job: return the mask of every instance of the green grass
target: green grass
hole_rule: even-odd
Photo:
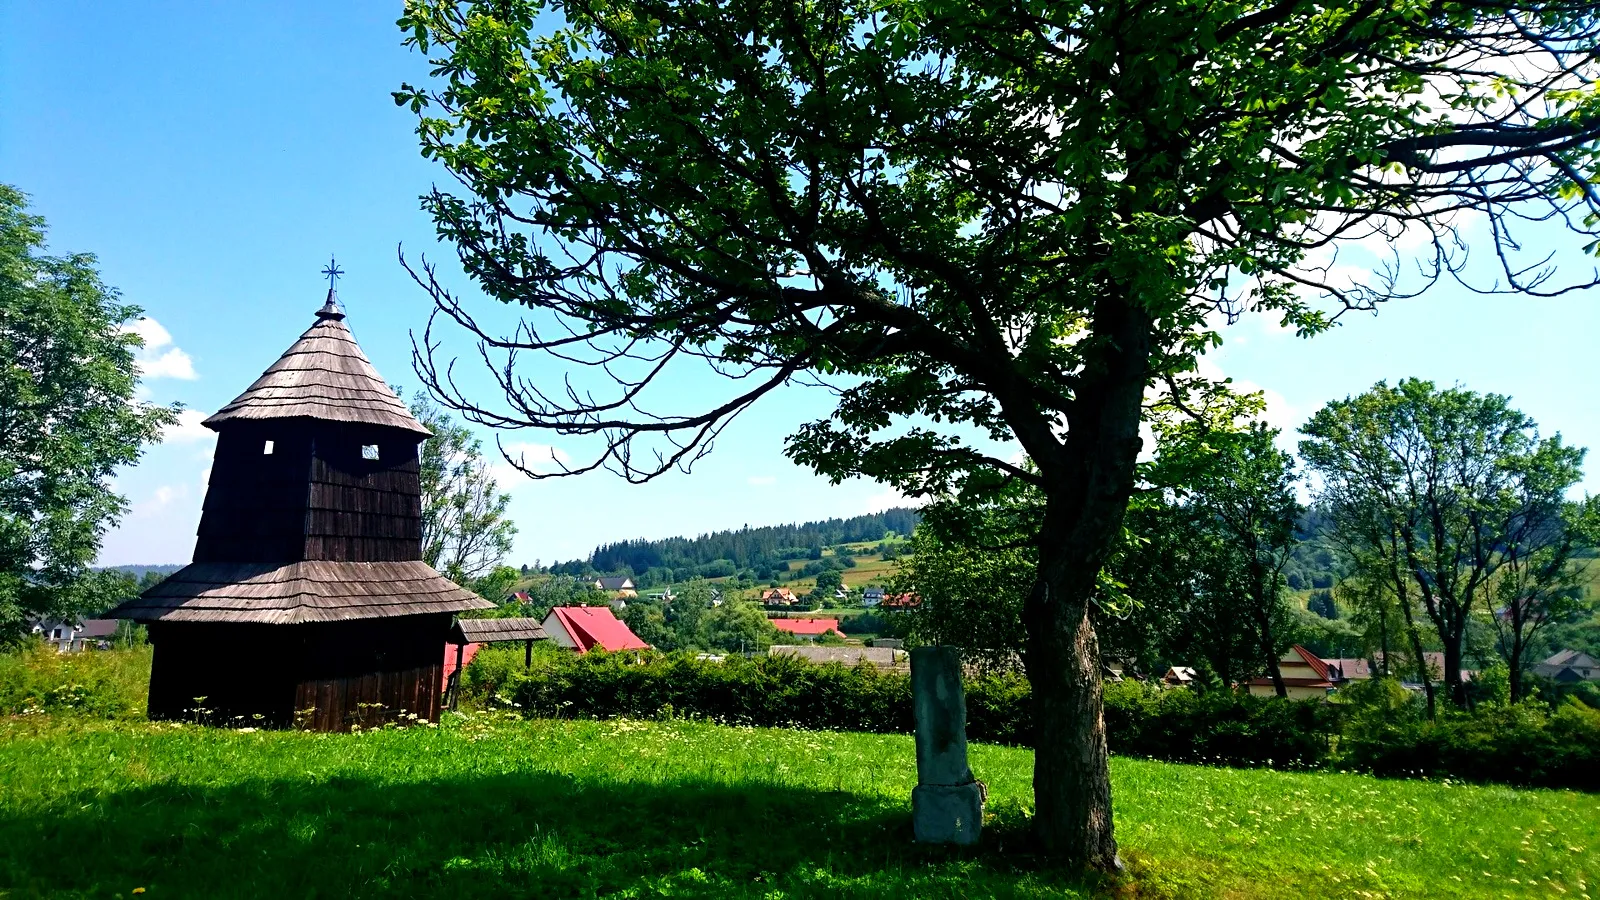
[[[1108,892],[1124,897],[1592,897],[1600,877],[1600,798],[1579,794],[1316,774],[1198,768],[1124,759],[1113,763],[1118,835],[1133,872],[1127,884],[1097,887],[1039,865],[1025,850],[1031,755],[1022,749],[974,746],[972,766],[990,784],[992,819],[981,848],[965,852],[914,846],[909,839],[909,792],[914,780],[914,747],[907,737],[744,729],[692,723],[524,721],[481,713],[440,727],[343,735],[230,731],[37,715],[0,719],[0,896],[124,896],[145,887],[145,897],[309,896],[790,897],[1074,897]]]

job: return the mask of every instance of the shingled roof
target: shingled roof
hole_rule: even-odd
[[[214,429],[221,423],[242,420],[260,420],[302,417],[394,427],[426,436],[432,433],[416,420],[371,364],[344,323],[344,316],[331,289],[325,304],[317,313],[317,321],[247,390],[202,423]]]
[[[107,617],[166,622],[223,622],[277,624],[342,621],[380,617],[494,608],[493,604],[447,580],[422,561],[390,562],[305,561],[292,563],[196,563],[185,567],[137,597],[117,606]]]

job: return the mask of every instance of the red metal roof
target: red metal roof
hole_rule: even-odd
[[[603,607],[557,607],[550,610],[559,625],[567,632],[580,653],[597,647],[607,651],[638,649],[651,649],[650,645],[634,635],[626,625],[615,617],[610,608]]]
[[[1300,665],[1290,660],[1288,653],[1280,662],[1280,673],[1286,686],[1327,688],[1336,686],[1332,680],[1329,664],[1303,646],[1296,644],[1291,647],[1291,652],[1299,658],[1306,668],[1311,670],[1311,676],[1292,674],[1300,670]],[[1269,674],[1248,680],[1245,684],[1257,686],[1272,686],[1273,682]]]
[[[770,620],[778,630],[798,635],[814,635],[819,636],[829,631],[839,632],[839,620],[835,618],[778,618]]]

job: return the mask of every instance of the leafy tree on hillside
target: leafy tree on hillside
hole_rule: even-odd
[[[1541,593],[1528,579],[1557,586],[1567,566],[1573,542],[1562,515],[1567,491],[1581,479],[1584,450],[1564,445],[1559,436],[1541,439],[1532,418],[1510,407],[1507,397],[1455,388],[1440,390],[1428,381],[1406,379],[1391,387],[1382,381],[1364,394],[1327,404],[1302,429],[1301,455],[1321,479],[1321,494],[1337,520],[1342,538],[1355,546],[1360,558],[1379,570],[1407,615],[1413,601],[1421,606],[1443,646],[1445,691],[1452,702],[1463,707],[1468,700],[1460,674],[1468,628],[1476,608],[1495,602],[1498,586],[1506,585],[1506,599],[1530,591]],[[1431,680],[1422,672],[1430,715],[1435,707]]]
[[[788,383],[824,379],[839,393],[833,416],[799,428],[787,442],[791,457],[836,481],[864,475],[921,498],[962,492],[974,502],[1011,481],[1034,486],[1045,508],[1032,536],[1037,568],[1024,613],[1036,735],[1034,824],[1044,852],[1091,866],[1117,868],[1093,604],[1135,486],[1147,400],[1196,413],[1224,387],[1201,376],[1196,358],[1218,341],[1214,323],[1255,310],[1310,335],[1335,317],[1457,273],[1465,258],[1450,224],[1463,209],[1485,212],[1505,263],[1499,287],[1550,292],[1560,287],[1515,262],[1518,218],[1537,216],[1596,233],[1600,194],[1589,186],[1600,128],[1596,20],[1590,1],[1414,4],[1272,0],[1006,4],[841,0],[819,5],[750,0],[624,0],[599,6],[524,0],[410,0],[400,23],[410,44],[429,56],[429,81],[395,95],[418,114],[421,149],[459,182],[423,202],[484,294],[535,312],[510,334],[492,333],[424,267],[414,272],[446,320],[477,336],[498,390],[464,397],[448,375],[435,328],[419,337],[418,370],[443,402],[488,425],[553,429],[590,455],[569,466],[572,474],[607,468],[637,482],[695,463],[733,418]],[[1420,275],[1396,265],[1353,287],[1323,253],[1344,240],[1402,233],[1433,239]],[[548,378],[515,366],[533,352],[562,360]],[[1014,440],[1032,465],[1013,461]]]
[[[0,184],[0,644],[20,640],[27,618],[80,616],[104,610],[120,588],[120,573],[89,571],[104,535],[126,509],[126,500],[109,488],[113,471],[138,460],[146,445],[159,440],[162,429],[175,421],[178,406],[162,407],[137,399],[138,372],[135,352],[144,342],[129,326],[139,318],[140,308],[119,302],[117,291],[102,282],[92,255],[45,256],[45,222],[27,211],[25,194]]]
[[[422,444],[420,455],[423,560],[452,579],[463,583],[489,575],[510,551],[517,528],[505,513],[511,496],[499,489],[476,437],[424,394],[417,394],[410,404],[412,414],[433,433]]]
[[[757,652],[776,643],[778,633],[758,604],[747,601],[728,599],[722,604],[712,609],[703,621],[703,632],[707,648],[729,652]]]
[[[925,601],[918,609],[901,613],[906,636],[920,644],[945,644],[962,647],[965,659],[982,668],[1004,671],[1014,670],[1026,638],[1021,615],[1027,593],[1031,591],[1036,565],[1029,547],[1004,546],[1016,507],[1016,501],[976,512],[987,520],[983,529],[995,539],[984,547],[965,538],[975,530],[969,519],[976,511],[959,509],[952,503],[934,503],[924,508],[923,522],[910,539],[910,556],[888,589],[890,593],[915,595]]]
[[[810,595],[812,599],[823,605],[827,605],[833,601],[835,593],[842,585],[842,577],[838,570],[830,569],[817,574],[814,588]]]

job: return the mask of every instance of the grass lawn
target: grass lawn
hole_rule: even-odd
[[[914,780],[914,747],[908,737],[760,730],[687,723],[524,721],[482,714],[440,727],[349,735],[242,732],[142,723],[112,723],[37,715],[0,719],[0,896],[126,896],[139,887],[145,897],[547,896],[554,897],[1022,897],[1111,895],[1125,897],[1592,897],[1600,885],[1600,798],[1573,793],[1369,779],[1361,776],[1210,769],[1119,759],[1113,769],[1119,837],[1133,872],[1129,883],[1097,887],[1039,866],[1024,852],[1031,754],[1018,748],[973,747],[973,768],[990,783],[993,817],[982,848],[965,852],[915,847],[909,840],[909,792]]]

